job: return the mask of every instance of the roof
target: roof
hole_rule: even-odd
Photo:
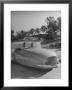
[[[32,35],[32,37],[37,37],[44,38],[48,35],[46,34],[38,34],[36,35]]]

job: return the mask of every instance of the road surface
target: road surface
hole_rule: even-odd
[[[61,77],[61,66],[60,64],[58,68],[55,68],[49,71],[47,69],[46,71],[44,70],[34,68],[20,65],[12,62],[11,65],[11,78],[15,78],[20,79],[18,78],[29,79],[60,79]]]

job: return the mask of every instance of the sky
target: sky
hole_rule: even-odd
[[[54,16],[56,20],[57,17],[61,17],[61,12],[59,11],[12,11],[11,14],[11,29],[15,31],[13,32],[17,32],[21,30],[28,31],[32,28],[39,28],[43,25],[46,25],[46,21],[45,23],[46,17],[53,16]]]

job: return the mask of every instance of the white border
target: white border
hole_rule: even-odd
[[[69,18],[68,20],[69,14],[68,16],[69,12],[69,4],[4,4],[4,86],[9,86],[7,87],[14,86],[24,86],[22,87],[27,86],[68,86],[68,37],[69,25],[68,27],[69,23]],[[11,79],[11,34],[10,36],[11,30],[11,11],[30,11],[29,10],[34,11],[38,10],[41,11],[61,11],[62,25],[62,44],[61,59],[62,62],[61,67],[61,79]]]

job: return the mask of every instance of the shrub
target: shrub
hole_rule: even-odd
[[[15,51],[16,52],[21,50],[21,48],[16,48]]]

